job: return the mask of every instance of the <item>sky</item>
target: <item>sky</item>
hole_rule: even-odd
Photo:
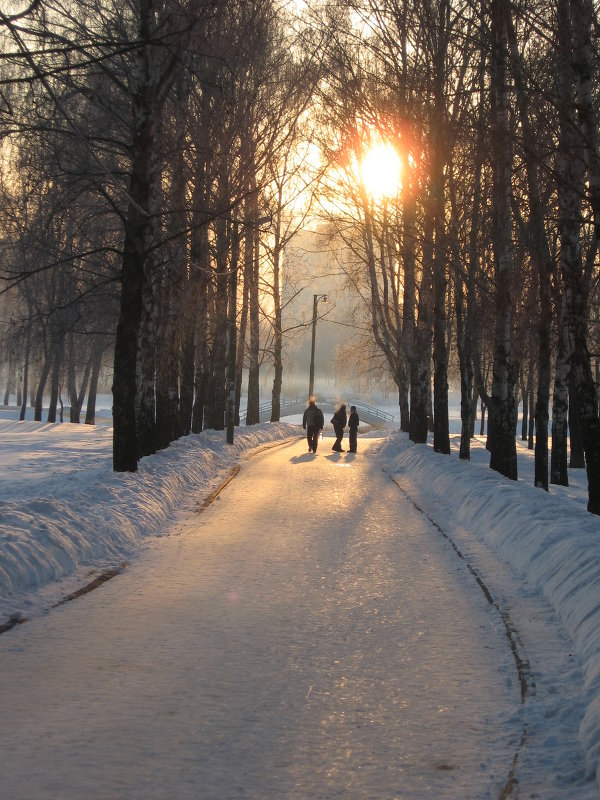
[[[503,718],[494,749],[510,762],[515,757],[523,796],[586,798],[599,796],[597,775],[600,738],[600,522],[586,511],[585,474],[573,470],[570,488],[553,487],[549,494],[533,487],[533,455],[519,442],[519,482],[510,482],[490,470],[483,440],[475,439],[470,464],[458,461],[458,409],[453,414],[452,456],[436,455],[428,445],[414,446],[395,428],[359,436],[358,464],[352,465],[346,453],[333,463],[325,437],[314,465],[308,464],[298,419],[237,430],[234,447],[226,447],[223,433],[210,431],[187,437],[141,462],[137,474],[114,474],[111,470],[111,429],[108,415],[96,426],[18,422],[16,410],[0,413],[0,624],[28,619],[0,636],[5,693],[12,681],[23,686],[23,670],[32,669],[29,654],[56,641],[69,652],[79,646],[69,641],[54,605],[104,572],[128,564],[122,575],[137,575],[149,560],[160,575],[167,567],[165,554],[183,549],[204,499],[241,463],[244,470],[262,459],[247,459],[257,447],[271,447],[262,458],[272,458],[269,476],[292,473],[303,486],[313,465],[323,482],[334,481],[316,518],[325,520],[314,545],[323,548],[320,564],[324,574],[341,575],[337,558],[348,529],[359,535],[344,564],[350,575],[379,562],[380,545],[389,569],[403,570],[408,550],[398,537],[409,534],[415,564],[436,557],[435,568],[457,576],[457,584],[441,586],[441,598],[452,597],[459,643],[478,639],[467,628],[471,612],[487,644],[475,661],[482,667],[459,688],[486,689],[465,717],[477,731],[485,724],[476,714]],[[255,533],[237,547],[258,568],[252,541],[280,513],[280,528],[297,541],[303,522],[295,501],[276,497],[281,507],[274,513],[267,491],[253,490],[254,506],[229,488],[239,524],[239,537]],[[387,618],[408,600],[406,577],[378,594],[368,580],[359,592],[350,580],[347,626],[366,624],[357,614],[363,597],[379,599]],[[477,768],[489,794],[452,793],[467,772],[449,772],[437,796],[492,797],[498,781],[488,754]],[[12,764],[26,763],[28,742],[40,733],[28,729],[3,744],[12,749]],[[108,582],[95,596],[115,596],[114,603],[128,603],[124,579]],[[407,754],[405,773],[414,777],[408,797],[428,797]],[[397,618],[395,625],[410,625],[401,640],[419,635],[415,612]],[[13,768],[0,779],[0,799],[20,782]],[[245,776],[256,792],[239,796],[271,796],[256,773]],[[370,476],[354,488],[351,477],[363,462]],[[265,557],[275,571],[288,564],[289,555]],[[426,724],[426,705],[414,705],[414,720]],[[336,528],[334,499],[345,515],[344,524]],[[363,506],[348,504],[352,490],[365,499]],[[384,526],[385,508],[396,514],[396,524]],[[40,768],[37,778],[49,793],[29,796],[52,797]],[[84,621],[74,626],[73,637],[86,635]],[[372,512],[366,525],[361,515],[374,504],[382,512]],[[255,486],[267,485],[264,472],[255,474]],[[305,709],[320,713],[316,695]],[[493,692],[505,683],[510,700]],[[491,663],[484,651],[500,646]],[[161,742],[147,741],[146,757]],[[361,561],[358,554],[367,548],[373,557]],[[225,785],[216,782],[213,796],[217,798]],[[104,756],[115,757],[106,738]],[[339,611],[338,599],[332,598],[331,614]],[[243,474],[231,483],[243,490]],[[119,797],[118,787],[101,796]],[[244,562],[236,563],[240,575],[245,574]],[[268,670],[268,665],[259,660],[257,670]],[[270,446],[291,439],[286,448]],[[429,604],[422,601],[414,607],[427,610]],[[80,599],[68,607],[84,608]],[[180,798],[191,796],[182,785]],[[430,544],[420,552],[424,535]],[[387,648],[385,636],[377,646]],[[351,737],[348,748],[359,746]],[[500,685],[491,679],[496,670]]]

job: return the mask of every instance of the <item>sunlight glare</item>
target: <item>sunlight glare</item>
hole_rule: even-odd
[[[401,173],[401,158],[390,143],[378,143],[373,145],[367,150],[359,164],[359,171],[360,179],[368,193],[376,200],[380,200],[385,197],[393,197],[399,194],[402,188]]]

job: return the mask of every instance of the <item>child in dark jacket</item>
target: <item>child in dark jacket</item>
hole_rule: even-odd
[[[357,436],[359,424],[359,417],[355,406],[351,406],[351,411],[348,422],[349,432],[349,452],[353,453],[357,453]]]

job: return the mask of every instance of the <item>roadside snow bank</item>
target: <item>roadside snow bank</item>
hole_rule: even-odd
[[[437,454],[427,445],[412,445],[406,434],[394,433],[375,452],[378,461],[391,476],[405,475],[444,505],[449,517],[481,539],[531,586],[542,591],[552,605],[571,637],[584,668],[586,713],[579,733],[586,755],[587,777],[595,776],[600,786],[600,519],[564,497],[557,497],[519,481],[509,481],[481,464],[462,462],[455,457]]]
[[[185,503],[201,500],[219,484],[228,470],[248,451],[262,444],[301,435],[298,426],[285,423],[267,423],[236,431],[233,446],[225,444],[225,432],[208,431],[182,438],[164,450],[141,460],[137,473],[113,473],[112,468],[111,430],[65,424],[51,426],[61,444],[46,463],[48,426],[44,426],[39,452],[35,448],[41,424],[29,422],[13,423],[3,421],[0,425],[0,447],[5,484],[0,496],[0,625],[12,616],[27,613],[35,604],[30,595],[37,589],[71,575],[83,566],[97,568],[118,563],[131,557],[144,537],[161,534],[175,511]],[[15,480],[12,486],[7,476],[12,469]]]

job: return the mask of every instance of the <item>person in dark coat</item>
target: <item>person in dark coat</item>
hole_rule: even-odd
[[[316,405],[315,400],[311,398],[308,406],[303,415],[303,428],[307,431],[308,452],[316,453],[319,439],[319,435],[324,426],[324,419],[322,411]]]
[[[349,434],[349,452],[353,453],[357,453],[357,436],[359,424],[359,417],[354,404],[351,408],[351,412],[348,420]]]
[[[336,437],[336,441],[331,449],[338,452],[345,452],[341,445],[345,428],[347,423],[346,405],[342,404],[339,409],[335,412],[331,421],[333,425]]]

